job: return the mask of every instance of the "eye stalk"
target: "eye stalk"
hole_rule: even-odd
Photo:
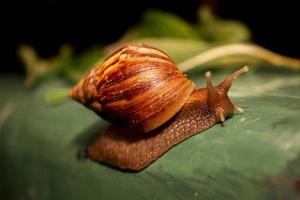
[[[222,123],[224,122],[226,117],[227,117],[235,110],[241,113],[245,111],[239,106],[231,102],[228,96],[228,92],[231,87],[233,80],[240,76],[240,75],[249,71],[249,67],[248,66],[244,66],[229,76],[222,82],[217,86],[213,86],[212,81],[211,79],[212,75],[210,71],[206,72],[205,75],[207,87],[206,86],[207,92],[207,101],[209,105],[213,110],[217,119]]]
[[[240,76],[241,74],[246,73],[249,71],[249,67],[247,66],[245,66],[240,69],[236,71],[225,79],[220,85],[223,89],[224,87],[224,89],[227,93],[231,87],[233,80]]]

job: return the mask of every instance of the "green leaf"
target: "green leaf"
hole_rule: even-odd
[[[171,37],[175,38],[196,39],[200,39],[200,38],[195,28],[190,24],[189,23],[178,16],[174,15],[174,14],[162,11],[154,10],[149,10],[144,13],[144,14],[141,19],[141,21],[137,27],[135,29],[138,33],[138,37]]]
[[[196,26],[198,29],[200,35],[205,41],[222,44],[226,43],[243,42],[249,41],[251,39],[251,35],[250,31],[246,25],[241,22],[234,20],[222,19],[215,16],[210,8],[206,6],[203,6],[199,8],[198,13],[198,23]]]
[[[65,44],[63,45],[62,45],[57,54],[57,55],[50,58],[42,58],[38,56],[38,54],[32,46],[28,45],[21,45],[18,49],[18,54],[26,70],[25,85],[32,87],[42,80],[48,77],[52,76],[56,76],[61,73],[62,70],[64,65],[68,63],[72,60],[72,49],[69,45]]]
[[[32,46],[27,45],[23,45],[19,47],[19,55],[25,67],[26,71],[25,85],[32,87],[33,86],[37,85],[37,83],[42,81],[50,77],[62,76],[69,80],[76,81],[80,79],[83,75],[89,69],[94,65],[100,61],[105,54],[102,47],[94,47],[87,50],[78,55],[74,55],[72,51],[72,46],[64,44],[61,47],[57,55],[50,58],[43,58],[39,57],[37,53]]]
[[[50,89],[46,94],[46,100],[49,105],[57,104],[63,102],[67,97],[68,99],[68,94],[71,88],[53,88],[55,89]]]
[[[34,90],[28,90],[24,88],[20,79],[15,77],[0,76],[0,83],[0,98],[0,199],[132,199],[276,199],[299,199],[300,159],[300,78],[299,73],[280,69],[275,69],[265,66],[252,71],[235,80],[229,95],[233,101],[245,109],[245,114],[237,114],[225,121],[224,127],[218,124],[208,130],[196,135],[177,145],[143,171],[136,173],[124,172],[108,166],[88,160],[77,160],[77,153],[93,140],[108,124],[76,101],[68,100],[56,106],[49,106],[44,97],[45,93],[51,89],[70,86],[59,80],[45,82]],[[199,87],[203,87],[205,83],[202,72],[192,71],[187,74]],[[215,84],[219,82],[234,69],[213,71],[213,80]]]

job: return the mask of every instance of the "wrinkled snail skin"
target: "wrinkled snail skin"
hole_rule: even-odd
[[[217,117],[213,114],[205,100],[206,98],[205,90],[199,90],[193,93],[189,101],[187,102],[176,116],[161,127],[152,131],[148,135],[136,134],[133,129],[126,127],[117,127],[113,125],[107,129],[87,151],[89,157],[94,160],[104,162],[123,169],[140,170],[144,168],[163,154],[169,149],[180,142],[193,135],[212,127],[217,121]]]
[[[210,72],[205,73],[206,83],[206,87],[201,89],[194,90],[194,84],[178,71],[173,61],[169,60],[167,66],[162,66],[160,58],[153,63],[160,63],[154,67],[152,63],[148,63],[151,59],[153,53],[157,53],[160,57],[169,58],[162,52],[143,44],[133,44],[120,49],[113,54],[101,65],[91,70],[74,88],[70,94],[73,98],[89,107],[101,116],[113,121],[113,124],[99,136],[95,142],[86,151],[87,156],[93,160],[101,162],[123,169],[136,171],[144,168],[154,161],[175,145],[190,137],[207,129],[219,122],[223,123],[227,117],[231,116],[234,110],[243,111],[240,107],[232,103],[227,95],[233,80],[250,69],[246,66],[236,71],[217,86],[213,86]],[[140,92],[142,93],[128,93],[124,97],[123,93],[118,93],[116,88],[130,86],[127,90],[134,91],[131,89],[143,82],[152,86]],[[127,51],[130,49],[131,55],[124,60],[127,64],[125,68],[130,67],[117,76],[115,70],[122,67],[122,52]],[[143,117],[143,115],[134,116],[130,111],[134,111],[137,109],[135,114],[142,110],[145,114],[146,118],[135,123],[134,117]],[[143,70],[139,67],[146,68],[143,72],[132,75],[124,79],[127,70]],[[141,65],[137,66],[130,64],[133,59]],[[110,105],[118,102],[116,111]],[[111,91],[106,94],[101,90],[105,89]],[[152,103],[157,103],[157,107],[151,108]],[[164,87],[160,87],[159,82],[163,82]],[[111,65],[111,63],[119,63],[117,66]],[[123,119],[121,118],[129,116],[129,120]],[[164,96],[159,96],[162,89]],[[104,99],[111,99],[108,104]],[[105,83],[109,83],[109,87],[106,88]],[[104,77],[110,77],[106,80],[99,76]],[[153,78],[147,79],[143,79],[148,76]],[[137,81],[137,75],[141,81]],[[127,123],[116,123],[122,121]],[[158,104],[162,104],[160,109]],[[148,119],[151,123],[147,124]],[[175,77],[167,77],[172,75]],[[116,122],[113,118],[117,118]],[[169,72],[168,76],[165,75]]]

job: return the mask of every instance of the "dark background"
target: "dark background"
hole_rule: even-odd
[[[257,43],[282,54],[300,58],[299,43],[299,22],[300,16],[297,1],[291,0],[280,1],[246,0],[237,1],[229,0],[186,0],[182,1],[176,0],[160,0],[118,1],[114,0],[104,1],[89,1],[87,0],[78,2],[65,0],[46,0],[32,1],[34,0],[21,1],[11,0],[0,4],[1,18],[1,72],[13,72],[11,71],[24,72],[16,55],[16,47],[24,42],[33,45],[43,57],[48,57],[56,54],[58,49],[62,43],[69,43],[73,45],[77,53],[82,51],[92,45],[111,43],[117,39],[131,26],[137,23],[143,11],[148,8],[155,8],[173,12],[192,22],[196,19],[196,12],[197,8],[200,3],[207,3],[213,6],[216,13],[224,18],[229,18],[241,20],[249,26],[253,34],[253,40]]]

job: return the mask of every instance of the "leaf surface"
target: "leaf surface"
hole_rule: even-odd
[[[33,90],[25,89],[18,77],[9,77],[1,75],[0,82],[0,108],[1,112],[0,123],[0,199],[143,199],[294,199],[299,198],[300,162],[300,74],[280,69],[271,69],[263,70],[259,68],[236,80],[229,95],[234,102],[242,106],[245,110],[244,114],[237,114],[225,121],[224,127],[219,124],[206,131],[190,138],[176,146],[144,170],[137,173],[124,172],[99,163],[88,160],[81,160],[77,159],[77,153],[87,145],[107,126],[107,122],[103,121],[90,111],[72,100],[68,100],[61,104],[54,106],[50,106],[46,103],[45,94],[48,90],[59,87],[65,87],[66,83],[59,80],[48,81]],[[204,86],[203,73],[195,70],[187,74],[200,88]],[[222,80],[226,75],[234,70],[233,69],[213,72],[213,79],[215,84]]]

